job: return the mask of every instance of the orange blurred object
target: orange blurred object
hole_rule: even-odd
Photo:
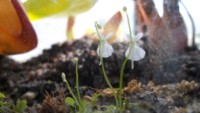
[[[104,32],[103,33],[104,35],[108,34],[112,32],[113,33],[113,37],[112,35],[111,37],[108,41],[110,42],[108,43],[114,43],[116,41],[117,37],[116,35],[120,24],[121,24],[122,20],[122,15],[120,11],[119,11],[115,13],[104,26],[103,29],[104,27]]]
[[[70,16],[68,17],[67,28],[67,37],[68,41],[73,41],[74,37],[73,32],[73,27],[75,23],[75,17],[74,16]]]
[[[27,17],[25,12],[21,5],[20,1],[16,0],[0,0],[0,54],[3,55],[7,55],[23,53],[29,51],[33,49],[37,46],[37,37],[35,32],[30,22]]]

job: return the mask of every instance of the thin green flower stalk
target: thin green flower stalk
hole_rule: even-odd
[[[140,47],[139,46],[138,41],[143,37],[143,33],[139,33],[135,36],[133,37],[131,28],[130,24],[129,17],[126,10],[127,10],[125,6],[123,9],[126,15],[128,23],[129,31],[130,33],[129,46],[126,52],[125,53],[126,58],[123,63],[120,71],[120,75],[119,90],[119,97],[120,111],[121,109],[120,113],[122,113],[124,108],[124,105],[122,101],[122,95],[123,91],[122,93],[123,81],[124,71],[126,64],[128,60],[131,60],[131,67],[133,70],[134,66],[134,61],[138,61],[142,59],[142,57],[143,59],[145,55],[145,51]]]
[[[82,103],[83,102],[81,102],[81,98],[79,90],[79,79],[78,66],[78,58],[74,58],[75,66],[75,71],[76,75],[75,73],[76,77],[76,88],[78,99],[80,103]],[[83,108],[83,105],[81,104],[81,105]]]
[[[112,91],[114,96],[117,108],[118,110],[119,103],[118,99],[113,87],[110,82],[106,73],[104,65],[103,58],[101,52],[101,50],[102,44],[101,43],[103,43],[104,39],[103,41],[102,38],[100,34],[98,29],[102,28],[96,23],[98,22],[95,22],[95,27],[100,40],[100,43],[99,47],[100,49],[98,49],[97,53],[99,53],[100,59],[100,63],[102,70],[104,78],[109,87]]]
[[[124,108],[123,105],[122,99],[122,95],[123,91],[122,93],[123,81],[124,71],[126,64],[128,60],[128,58],[127,56],[123,62],[120,72],[120,76],[119,87],[119,101],[120,109],[120,113],[122,113]],[[131,39],[132,36],[130,23],[129,18],[129,17],[126,10],[128,9],[125,7],[123,9],[124,13],[125,12],[127,19],[129,29],[130,37],[130,41],[132,41],[132,37]],[[131,43],[130,47],[131,45],[131,50],[134,45],[133,44],[135,43]],[[130,56],[130,51],[129,54]]]
[[[62,73],[61,75],[63,82],[65,82],[70,93],[74,99],[78,104],[80,104],[78,100],[72,90],[70,86],[68,81],[67,81],[65,73]]]
[[[78,98],[76,97],[71,88],[68,81],[67,82],[66,76],[63,72],[62,75],[61,74],[63,81],[64,82],[65,82],[70,93],[75,101],[78,105],[79,107],[79,111],[83,111],[83,109],[84,109],[82,104],[81,101],[79,90],[77,93],[78,96],[79,94]],[[78,78],[77,80],[76,78],[76,83],[77,83]],[[78,88],[76,89],[78,90]],[[76,75],[77,77],[77,74]],[[76,85],[77,85],[78,84],[76,84]]]

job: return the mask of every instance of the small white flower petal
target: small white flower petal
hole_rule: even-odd
[[[145,54],[146,54],[144,50],[140,47],[136,45],[134,48],[134,52],[132,53],[134,53],[133,57],[134,61],[138,61],[142,59],[143,57],[144,59]]]
[[[101,43],[100,44],[97,50],[98,57],[99,56],[106,58],[112,55],[112,54],[114,50],[110,44],[106,41],[105,41]],[[100,54],[101,54],[101,55],[100,56]]]
[[[141,39],[144,35],[143,33],[138,33],[134,38],[135,43],[136,42]]]
[[[131,48],[130,45],[125,54],[126,58],[127,56],[129,60],[130,59],[132,61],[138,61],[142,59],[142,57],[143,59],[145,55],[145,51],[140,47],[136,45],[131,49]],[[131,50],[131,53],[130,51]]]

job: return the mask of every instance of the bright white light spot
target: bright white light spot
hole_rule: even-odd
[[[161,16],[162,17],[164,12],[163,9],[163,0],[153,0],[155,4],[155,6],[159,14],[159,16]]]
[[[22,3],[26,2],[28,0],[21,0]]]

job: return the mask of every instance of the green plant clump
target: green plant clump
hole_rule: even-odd
[[[23,113],[23,112],[27,107],[27,101],[26,100],[22,100],[18,99],[16,105],[11,102],[9,102],[6,100],[6,96],[2,93],[0,91],[0,113]]]

